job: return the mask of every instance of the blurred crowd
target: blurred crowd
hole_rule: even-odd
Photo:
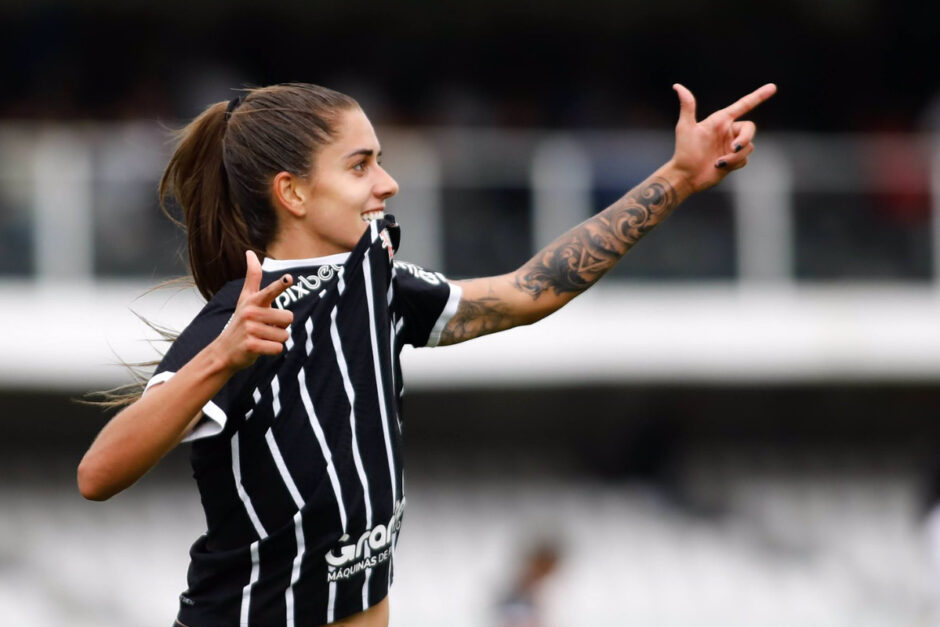
[[[538,3],[434,3],[427,0],[394,4],[281,2],[268,7],[246,1],[148,4],[99,1],[84,4],[51,0],[37,4],[0,3],[0,59],[6,90],[0,101],[0,123],[9,127],[35,121],[150,121],[173,127],[201,111],[208,103],[231,98],[237,88],[292,80],[321,83],[356,96],[378,127],[484,127],[549,130],[670,130],[678,109],[670,85],[679,80],[697,93],[700,115],[710,112],[765,81],[779,84],[780,96],[754,114],[762,133],[864,133],[876,138],[855,154],[839,154],[821,166],[841,167],[871,187],[848,195],[844,189],[796,188],[792,201],[796,245],[792,273],[803,279],[927,279],[934,273],[928,224],[931,204],[928,160],[913,134],[940,129],[940,82],[915,71],[933,53],[929,7],[908,2],[796,3],[777,0],[757,6],[734,0],[716,6],[677,0],[656,3],[600,2],[588,6],[554,0]],[[673,217],[668,245],[652,237],[619,273],[641,278],[726,279],[736,276],[735,219],[727,197],[696,198],[697,210]],[[502,243],[490,255],[494,268],[471,268],[466,272],[502,271],[528,254],[528,190],[506,187],[471,194],[444,188],[444,207],[473,206],[450,213],[470,216],[470,231],[444,232],[448,251],[460,251],[461,242],[476,241],[472,225],[492,225],[483,208],[499,214],[508,234],[484,239]],[[0,274],[31,274],[28,205],[9,192],[0,203]],[[611,183],[596,179],[591,206],[603,207],[639,179],[621,170]],[[96,259],[97,272],[124,274],[155,271],[151,261]],[[128,199],[109,191],[107,196],[153,214],[150,182]],[[17,157],[0,141],[0,170]],[[464,274],[456,252],[444,270]],[[520,251],[520,258],[503,259],[506,250]],[[177,241],[166,228],[160,242]],[[177,271],[178,266],[155,269],[158,274]]]
[[[427,0],[394,4],[282,2],[268,7],[246,1],[150,4],[100,1],[85,3],[54,0],[33,4],[0,4],[0,58],[6,89],[0,104],[0,119],[186,119],[210,102],[228,97],[231,87],[295,80],[326,84],[357,96],[379,123],[433,125],[455,124],[540,127],[661,128],[675,117],[671,83],[680,80],[699,94],[702,110],[714,108],[763,82],[776,81],[782,90],[773,107],[760,113],[760,119],[774,128],[826,131],[911,130],[937,124],[938,80],[915,70],[933,51],[929,3],[868,1],[851,3],[768,2],[758,6],[733,0],[716,5],[674,0],[656,3],[602,2],[587,5],[551,0],[539,3],[434,3]]]

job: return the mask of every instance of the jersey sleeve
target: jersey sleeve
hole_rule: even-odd
[[[211,302],[197,316],[173,343],[145,387],[144,394],[153,386],[168,381],[185,365],[216,338],[226,326],[234,311],[234,307],[221,307]],[[237,376],[229,380],[217,394],[203,406],[201,419],[189,434],[184,437],[183,442],[191,441],[216,435],[223,431],[228,420],[242,378]]]
[[[442,273],[429,271],[408,262],[394,261],[395,308],[398,317],[396,324],[401,324],[401,337],[404,343],[417,347],[427,346],[432,347],[438,345],[443,330],[447,323],[456,312],[462,293],[460,286],[449,282]]]

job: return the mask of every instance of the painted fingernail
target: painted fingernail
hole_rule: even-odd
[[[725,160],[720,160],[716,163],[716,167],[720,168],[724,168],[727,164]]]
[[[739,144],[734,144],[733,148],[735,153],[739,152],[742,148],[743,147]]]
[[[284,276],[283,278],[282,276],[282,281],[284,284],[288,284],[289,283],[289,279],[288,276]]]

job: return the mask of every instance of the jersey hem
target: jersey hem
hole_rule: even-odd
[[[323,627],[329,627],[333,625],[340,625],[344,621],[352,617],[367,611],[377,606],[389,598],[391,590],[390,584],[384,591],[384,593],[378,601],[369,604],[368,607],[360,609],[350,609],[345,613],[339,612],[340,616],[334,616],[332,620],[327,623],[322,623]],[[197,627],[201,624],[205,624],[201,616],[192,614],[194,608],[185,607],[181,606],[175,619],[178,624],[187,627]],[[213,621],[213,624],[218,624],[217,620],[210,617],[205,617],[207,621]]]
[[[450,293],[444,308],[432,329],[425,346],[430,347],[434,347],[439,344],[443,331],[447,324],[456,312],[462,295],[462,288],[458,285],[448,282]]]
[[[210,420],[201,420],[181,441],[188,442],[217,435],[223,431],[227,420],[227,414],[216,404],[211,400],[202,407],[202,414]],[[146,385],[143,393],[146,393],[152,386],[164,383],[169,380],[175,375],[175,371],[163,371],[153,376]]]

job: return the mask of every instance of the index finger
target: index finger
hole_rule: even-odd
[[[285,274],[279,279],[268,285],[258,293],[257,298],[258,304],[263,307],[267,307],[271,305],[277,297],[291,286],[293,282],[292,274]]]
[[[728,114],[735,119],[740,117],[746,114],[768,99],[775,94],[777,90],[777,86],[772,83],[768,83],[740,99],[723,110]]]

